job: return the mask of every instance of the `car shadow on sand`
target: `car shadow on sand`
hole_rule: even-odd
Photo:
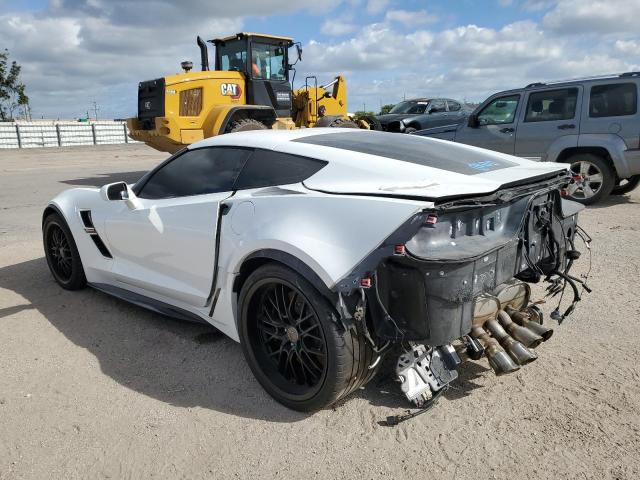
[[[200,407],[240,416],[276,422],[294,422],[306,419],[309,415],[290,410],[275,402],[257,383],[244,359],[239,345],[210,326],[177,321],[114,298],[90,288],[72,292],[61,289],[51,278],[44,257],[0,268],[0,288],[11,290],[26,299],[29,304],[0,308],[0,325],[3,318],[26,309],[36,309],[59,331],[74,344],[91,352],[98,360],[103,373],[127,388],[178,407]],[[373,405],[404,409],[410,406],[392,379],[393,360],[389,359],[382,368],[382,372],[363,389],[343,401],[348,402],[355,397],[363,398]],[[461,369],[460,377],[445,395],[450,401],[462,397],[477,387],[472,380],[486,370],[474,363],[468,363]]]

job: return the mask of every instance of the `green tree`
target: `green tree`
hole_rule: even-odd
[[[390,110],[394,107],[394,104],[388,104],[381,106],[379,115],[381,115],[388,114]]]
[[[360,119],[366,116],[375,116],[375,113],[371,111],[358,111],[354,112],[353,116],[356,120],[359,119]]]
[[[9,63],[9,53],[7,49],[0,53],[0,121],[13,120],[15,110],[21,106],[27,106],[29,101],[28,97],[25,93],[25,85],[21,82],[20,77],[21,66],[14,60]]]

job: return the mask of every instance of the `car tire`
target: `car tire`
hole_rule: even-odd
[[[232,123],[229,129],[228,133],[242,132],[247,131],[260,130],[264,130],[268,129],[266,125],[258,120],[248,118],[244,119],[238,120]]]
[[[45,219],[43,223],[43,242],[47,264],[56,282],[63,288],[69,290],[77,290],[86,287],[86,278],[80,256],[72,234],[65,221],[58,213],[51,213]]]
[[[615,185],[615,174],[610,164],[603,158],[593,154],[586,153],[574,155],[566,161],[571,164],[571,168],[574,178],[568,186],[567,191],[569,198],[585,205],[595,204],[608,196],[612,191]],[[575,177],[581,177],[577,181]]]
[[[410,134],[417,131],[417,129],[413,127],[406,127],[403,133]]]
[[[348,395],[368,382],[376,372],[370,368],[376,358],[372,349],[362,334],[353,329],[345,330],[337,319],[337,313],[328,300],[300,274],[278,263],[270,263],[260,267],[250,274],[243,285],[239,297],[239,315],[238,330],[244,356],[257,380],[274,399],[291,409],[308,412],[325,408]]]
[[[640,184],[640,175],[635,175],[626,179],[619,180],[612,190],[611,195],[623,195],[632,191]],[[622,182],[626,182],[623,185]]]

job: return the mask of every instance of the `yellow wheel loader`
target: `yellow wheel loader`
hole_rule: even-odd
[[[186,145],[208,137],[233,132],[260,129],[288,129],[323,126],[335,126],[357,128],[371,128],[367,121],[354,121],[348,117],[346,105],[346,83],[341,75],[325,86],[318,86],[316,77],[306,77],[304,87],[292,91],[290,74],[296,75],[293,66],[302,58],[302,48],[292,38],[243,32],[229,37],[211,40],[215,47],[215,70],[209,70],[208,52],[206,44],[199,36],[197,40],[201,54],[201,72],[192,71],[192,62],[182,62],[183,73],[139,83],[138,93],[138,116],[127,120],[131,138],[145,143],[159,150],[173,153]],[[297,59],[293,64],[289,63],[289,49],[294,46]]]

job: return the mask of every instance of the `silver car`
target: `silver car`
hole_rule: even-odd
[[[564,82],[534,83],[523,88],[496,93],[483,102],[462,124],[428,129],[416,132],[416,134],[450,140],[536,160],[571,163],[573,179],[568,192],[573,199],[591,205],[612,193],[623,194],[635,188],[640,181],[640,110],[638,106],[638,85],[640,81],[640,71],[626,73]]]

